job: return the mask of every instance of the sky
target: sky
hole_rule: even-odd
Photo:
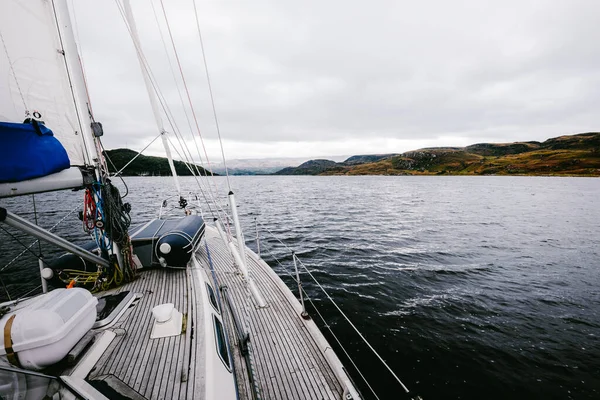
[[[522,0],[386,1],[288,0],[216,1],[195,0],[225,154],[228,159],[299,157],[312,158],[337,155],[396,153],[431,146],[462,146],[481,142],[542,141],[555,136],[598,130],[597,114],[600,104],[600,28],[600,2],[593,0]],[[72,11],[95,116],[105,128],[104,145],[108,148],[127,147],[141,151],[158,133],[132,42],[115,1],[71,0]],[[147,63],[176,124],[171,125],[163,115],[164,124],[177,148],[177,141],[172,132],[179,130],[193,154],[203,153],[202,141],[211,160],[219,160],[220,153],[192,0],[164,0],[164,5],[199,128],[202,143],[188,101],[159,0],[131,0]],[[147,154],[163,154],[159,139],[147,150]]]

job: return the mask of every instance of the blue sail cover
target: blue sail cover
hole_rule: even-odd
[[[9,182],[17,182],[52,174],[70,167],[70,161],[66,151],[62,145],[54,136],[51,130],[42,124],[16,123],[0,122],[0,183]]]

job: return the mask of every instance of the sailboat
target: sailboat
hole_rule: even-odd
[[[117,2],[137,53],[148,94],[176,186],[174,206],[169,213],[166,200],[161,206],[158,218],[131,225],[130,209],[111,180],[122,171],[111,171],[102,151],[103,125],[94,119],[66,0],[7,0],[0,2],[0,152],[0,198],[34,195],[43,192],[73,189],[82,200],[80,218],[91,245],[81,247],[0,206],[0,226],[7,226],[64,249],[65,254],[53,264],[39,258],[42,293],[0,304],[0,397],[10,399],[332,399],[357,400],[363,398],[345,367],[305,308],[305,294],[298,269],[311,273],[293,253],[298,298],[257,253],[246,246],[233,191],[228,192],[229,210],[222,208],[214,195],[211,216],[207,217],[180,185],[173,163],[167,133],[162,123],[162,102],[143,53],[129,1]],[[197,173],[197,182],[212,178],[190,162],[190,170]],[[410,393],[381,357],[375,353],[401,385],[397,395]]]

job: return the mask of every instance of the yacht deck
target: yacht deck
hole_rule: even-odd
[[[236,271],[229,250],[214,229],[206,229],[206,241],[220,286],[227,285],[238,315],[243,319],[249,314],[251,335],[250,339],[257,380],[261,397],[265,399],[342,399],[344,390],[319,345],[309,330],[309,325],[314,325],[313,320],[305,321],[300,316],[301,306],[281,280],[264,261],[258,259],[256,254],[246,248],[246,259],[251,276],[268,305],[266,308],[257,308],[241,277]],[[229,333],[229,340],[235,359],[237,380],[241,399],[252,399],[249,386],[239,384],[247,380],[246,365],[238,346],[232,319],[227,307],[223,306]],[[197,251],[204,263],[208,265],[207,249],[203,246]]]
[[[211,261],[220,286],[227,286],[238,317],[250,324],[250,336],[255,376],[261,399],[343,399],[344,388],[339,379],[341,364],[336,375],[327,358],[338,360],[312,322],[300,318],[300,304],[270,267],[250,250],[246,249],[249,273],[269,306],[257,308],[242,278],[236,271],[231,254],[215,229],[207,226],[204,239],[196,254],[197,259],[210,275]],[[150,309],[159,304],[171,302],[187,317],[187,326],[194,327],[195,321],[203,321],[198,290],[194,287],[193,268],[185,269],[153,269],[141,271],[140,278],[119,288],[114,292],[129,291],[143,294],[138,304],[129,308],[124,316],[111,329],[117,335],[89,375],[88,380],[109,380],[112,386],[129,387],[135,391],[130,398],[142,397],[148,399],[192,399],[204,392],[202,387],[203,371],[195,368],[196,362],[204,357],[202,335],[188,332],[168,338],[150,339],[153,319]],[[227,325],[228,337],[240,399],[253,399],[245,360],[240,350],[231,311],[222,301],[223,322]]]
[[[151,269],[141,273],[138,279],[119,288],[114,292],[129,291],[143,294],[138,304],[127,311],[130,315],[125,315],[111,328],[117,335],[89,376],[89,380],[105,380],[120,381],[131,388],[146,399],[190,399],[194,397],[197,382],[192,355],[192,362],[186,361],[186,334],[150,340],[153,323],[151,310],[155,305],[171,302],[183,313],[187,313],[189,303],[196,300],[190,291],[188,283],[189,275],[187,270],[171,270]],[[192,318],[199,319],[198,312],[202,312],[202,307],[192,307]],[[181,381],[189,363],[191,367],[187,381]],[[200,347],[195,339],[191,344],[192,352]]]

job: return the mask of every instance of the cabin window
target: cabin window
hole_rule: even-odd
[[[207,283],[207,285],[206,283],[209,300],[214,309],[219,313],[221,313],[220,312],[216,298],[215,293],[211,285]]]
[[[215,331],[215,337],[217,353],[229,371],[231,368],[229,354],[224,332],[224,328],[221,322],[217,317],[213,315],[213,319]]]

